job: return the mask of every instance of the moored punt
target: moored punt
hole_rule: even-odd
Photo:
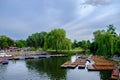
[[[28,56],[29,59],[34,59],[34,56]]]
[[[84,55],[83,57],[82,55],[82,59],[87,59],[88,57],[88,55]]]
[[[75,62],[68,61],[66,62],[60,66],[62,67],[60,68],[70,68],[74,69],[77,65],[77,63]]]
[[[95,68],[91,65],[87,65],[88,72],[89,71],[95,71]]]
[[[61,54],[53,54],[49,56],[53,57],[67,57],[67,55]]]
[[[75,62],[71,62],[68,66],[68,68],[70,68],[75,69],[73,68],[77,67],[78,64]]]
[[[25,56],[25,59],[29,59],[29,56]]]
[[[9,60],[8,62],[8,57],[6,56],[4,56],[2,62],[1,60],[2,64],[8,64]]]
[[[85,65],[78,65],[79,70],[80,69],[84,69],[85,67]]]
[[[88,66],[88,70],[91,71],[112,71],[115,67],[115,66],[112,62],[107,60],[102,56],[92,56],[92,59],[95,63],[92,65]]]
[[[88,71],[111,71],[115,68],[112,66],[100,66],[88,65],[87,67]]]
[[[7,60],[13,60],[14,57],[12,56],[7,58],[9,59]]]
[[[19,56],[16,56],[12,58],[15,60],[19,60]]]
[[[28,55],[26,56],[18,56],[10,57],[7,59],[12,60],[20,60],[31,59],[35,59],[44,58],[48,58],[52,56],[48,55],[37,55],[31,56],[33,55],[29,56]]]
[[[80,69],[84,69],[85,67],[86,59],[81,59],[78,63],[78,68]]]
[[[75,62],[78,64],[81,60],[78,58],[76,58]]]
[[[116,67],[112,66],[94,66],[95,70],[98,71],[111,71]]]
[[[114,80],[119,80],[119,69],[115,68],[112,72],[111,79]]]
[[[8,60],[4,60],[3,59],[2,64],[8,64],[9,61]]]
[[[97,66],[101,65],[99,66],[113,66],[115,65],[111,62],[105,61],[103,62],[96,62],[95,65]]]
[[[68,65],[72,62],[68,61],[66,62],[60,66],[62,67],[60,68],[67,68],[68,66]]]
[[[116,76],[112,75],[111,78],[113,80],[119,80],[119,76]]]

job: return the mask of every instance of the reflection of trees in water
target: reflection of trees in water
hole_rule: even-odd
[[[0,80],[4,80],[6,76],[5,75],[7,71],[7,68],[9,64],[2,65],[4,64],[0,63]]]
[[[101,80],[111,80],[110,77],[111,79],[111,75],[112,71],[100,71],[100,76]]]
[[[65,58],[67,57],[62,58],[64,57],[60,58],[51,58],[40,60],[27,60],[26,63],[28,68],[33,70],[33,69],[37,71],[38,73],[43,74],[41,73],[46,73],[51,79],[52,80],[56,80],[65,79],[66,77],[66,72],[67,74],[66,69],[61,69],[60,66],[62,64],[69,59]]]

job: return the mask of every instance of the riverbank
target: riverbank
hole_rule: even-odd
[[[27,56],[32,55],[44,53],[53,54],[59,54],[72,55],[78,54],[82,53],[82,50],[64,50],[58,51],[56,52],[55,50],[51,50],[43,51],[38,50],[34,51],[18,51],[10,52],[6,52],[7,54],[15,56],[20,56],[29,55]]]
[[[27,56],[32,55],[39,54],[43,51],[19,51],[15,52],[6,52],[6,54],[14,56],[25,56],[26,55]]]

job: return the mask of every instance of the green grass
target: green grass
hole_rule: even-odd
[[[77,50],[75,49],[71,50],[60,50],[56,52],[56,50],[47,50],[48,53],[55,54],[64,54],[73,55],[77,53],[82,53],[83,50],[81,49],[78,50],[77,48]]]

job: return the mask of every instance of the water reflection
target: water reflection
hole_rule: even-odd
[[[85,68],[86,69],[77,69],[79,68],[71,69],[62,69],[61,70],[60,65],[69,60],[70,60],[70,58],[47,58],[49,59],[37,60],[30,60],[26,61],[26,64],[29,70],[33,70],[39,73],[39,75],[46,77],[49,77],[50,80],[90,80],[88,79],[95,80],[108,80],[110,78],[111,74],[109,71],[100,71],[102,72],[96,71],[89,71]],[[74,56],[71,57],[71,61],[74,61],[76,57]]]
[[[111,75],[112,71],[102,71],[101,70],[100,75],[101,80],[111,80]]]
[[[60,80],[64,79],[65,80],[67,71],[66,69],[61,69],[60,66],[62,64],[69,59],[67,58],[47,58],[49,59],[37,60],[27,60],[26,63],[27,67],[31,70],[36,70],[40,75],[47,74],[50,79],[51,80]]]
[[[102,72],[96,71],[89,71],[85,68],[86,69],[78,69],[78,67],[77,67],[74,69],[62,69],[61,70],[60,65],[69,60],[70,60],[70,57],[64,57],[66,58],[61,57],[63,58],[50,58],[39,60],[41,59],[25,60],[13,61],[9,61],[9,64],[8,65],[4,65],[0,64],[0,80],[109,80],[111,76],[111,72],[109,71],[100,71]],[[74,61],[75,57],[76,56],[72,56],[71,62],[72,61]]]
[[[2,79],[3,80],[5,79],[4,75],[5,75],[7,67],[7,65],[4,65],[4,67],[1,63],[0,65],[0,80]],[[4,72],[4,73],[3,74],[3,72]],[[2,74],[1,75],[1,73],[2,73]]]

